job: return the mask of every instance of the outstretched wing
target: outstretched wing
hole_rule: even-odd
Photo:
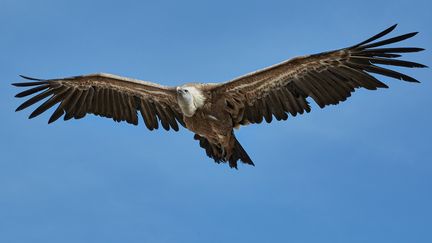
[[[388,87],[386,85],[370,74],[378,74],[410,82],[419,82],[415,79],[402,73],[376,65],[388,65],[412,68],[427,66],[417,63],[395,59],[402,53],[418,52],[425,49],[412,47],[396,47],[386,48],[381,46],[402,41],[415,36],[417,32],[410,33],[380,41],[376,40],[391,32],[397,26],[395,25],[382,32],[354,46],[338,50],[294,58],[276,65],[254,72],[217,86],[212,89],[215,98],[223,97],[236,125],[244,125],[250,123],[261,123],[263,119],[271,123],[273,115],[277,120],[286,120],[289,113],[294,116],[299,113],[310,112],[310,106],[305,98],[310,97],[322,108],[330,104],[334,105],[346,100],[356,88],[362,87],[371,90]]]
[[[28,107],[46,98],[49,98],[32,112],[29,118],[36,117],[55,105],[59,104],[49,120],[50,124],[64,115],[64,120],[68,120],[72,118],[78,119],[82,118],[89,113],[104,117],[112,118],[116,122],[124,121],[136,125],[138,124],[138,120],[137,111],[140,111],[147,128],[151,130],[159,128],[159,121],[163,128],[167,130],[171,128],[178,132],[179,127],[177,122],[183,125],[183,117],[177,104],[175,88],[162,86],[154,83],[147,82],[121,77],[109,74],[93,74],[68,78],[44,80],[21,76],[26,79],[32,80],[32,82],[14,83],[13,85],[19,87],[27,87],[28,89],[16,95],[18,98],[32,96],[28,100],[21,104],[15,111],[19,111]]]

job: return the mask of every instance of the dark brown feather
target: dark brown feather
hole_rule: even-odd
[[[326,105],[331,104],[338,104],[338,99],[334,97],[338,94],[334,95],[331,86],[325,84],[321,79],[322,78],[316,78],[311,74],[315,71],[312,71],[305,75],[305,82],[309,82],[310,83],[319,91],[324,100]]]
[[[271,110],[277,120],[286,120],[288,117],[283,108],[283,106],[279,100],[275,92],[271,92],[268,96],[271,101],[272,107],[271,105]]]
[[[358,62],[362,62],[366,65],[370,63],[376,64],[389,65],[405,67],[412,68],[423,68],[428,66],[425,66],[425,65],[413,62],[400,60],[391,59],[374,57],[369,57],[353,56],[352,59]]]
[[[75,92],[74,96],[72,96],[70,102],[69,106],[71,111],[74,111],[78,109],[77,103],[78,105],[80,101],[80,99],[81,99],[84,92],[83,90],[77,89]]]
[[[351,47],[349,48],[356,48],[365,44],[369,43],[382,37],[386,35],[392,31],[396,28],[397,24],[394,25],[379,33],[366,40]]]
[[[48,84],[45,84],[38,86],[24,91],[19,93],[14,96],[18,98],[19,98],[34,94],[35,93],[39,92],[46,89],[50,87],[50,85]]]
[[[106,104],[105,97],[106,97],[105,93],[106,89],[105,88],[101,88],[98,93],[98,115],[101,115],[105,113],[106,111]]]
[[[165,113],[160,105],[156,104],[155,105],[156,113],[159,118],[160,121],[163,128],[168,131],[170,128],[168,121],[168,118],[167,118]]]
[[[143,119],[146,126],[149,130],[153,130],[154,128],[154,126],[152,122],[153,120],[151,116],[150,112],[147,107],[146,102],[145,100],[141,99],[140,102],[140,111]]]
[[[113,100],[111,98],[111,89],[106,89],[105,92],[105,102],[106,106],[105,107],[104,116],[108,118],[113,118],[114,114],[113,107]]]
[[[37,82],[28,82],[16,83],[12,83],[13,86],[20,87],[24,87],[33,86],[46,84],[49,82],[45,81],[39,81]]]
[[[135,104],[135,100],[133,96],[129,96],[128,99],[128,103],[129,109],[131,113],[131,124],[138,125],[137,107],[137,105]]]
[[[60,104],[51,116],[48,122],[48,124],[51,124],[52,123],[61,117],[64,113],[64,111]]]
[[[79,119],[90,113],[100,116],[110,118],[116,121],[126,121],[133,124],[138,124],[137,109],[142,110],[143,116],[147,127],[150,129],[158,128],[157,116],[161,117],[164,128],[172,128],[177,131],[179,129],[177,121],[184,126],[183,117],[177,103],[176,93],[174,87],[164,87],[153,83],[126,78],[108,74],[93,74],[59,79],[45,80],[25,77],[22,77],[36,82],[15,83],[14,85],[20,87],[31,87],[15,95],[18,97],[33,96],[17,108],[17,112],[46,98],[50,97],[33,111],[30,115],[31,118],[39,115],[60,102],[60,103],[49,119],[49,123],[53,122],[64,115],[65,120],[73,118]],[[62,89],[65,92],[60,94],[58,89]]]
[[[318,79],[323,83],[323,86],[328,87],[332,93],[332,96],[338,101],[344,101],[350,94],[348,90],[347,92],[345,85],[344,85],[342,80],[340,81],[336,81],[330,78],[328,72],[329,71],[324,71],[320,73],[312,72],[310,74],[313,78]]]
[[[86,98],[85,104],[83,108],[87,113],[87,111],[90,112],[94,109],[94,99],[95,89],[93,87],[89,87],[88,90],[88,94]]]
[[[19,111],[28,107],[51,95],[55,92],[55,89],[49,89],[45,91],[34,96],[23,103],[15,110],[18,111]]]
[[[83,91],[78,89],[76,89],[73,94],[70,98],[69,101],[66,106],[64,106],[66,113],[64,117],[65,122],[66,121],[69,120],[74,117],[74,113],[76,108],[76,105],[81,96],[81,95]]]
[[[173,130],[178,131],[179,129],[176,119],[176,116],[174,112],[169,106],[165,106],[163,109],[163,110],[165,113],[168,121],[170,125]]]
[[[254,114],[261,114],[269,123],[274,115],[278,121],[285,118],[281,110],[288,112],[293,115],[311,110],[306,98],[310,97],[322,108],[330,104],[336,104],[347,99],[356,88],[364,88],[372,90],[379,88],[387,88],[388,86],[370,74],[379,74],[411,82],[418,82],[416,79],[396,71],[380,67],[375,65],[387,65],[403,67],[427,67],[423,64],[392,58],[401,57],[400,53],[418,52],[425,49],[414,47],[382,47],[382,46],[402,41],[415,36],[417,32],[410,33],[382,40],[378,40],[394,30],[396,24],[364,41],[347,48],[307,56],[297,57],[240,77],[220,85],[214,86],[212,91],[219,94],[225,93],[238,97],[237,93],[241,93],[245,98],[242,102],[245,109],[240,112],[231,111],[234,120],[239,124],[259,123]],[[276,96],[277,100],[271,99]]]
[[[158,129],[158,122],[156,114],[156,109],[155,111],[154,105],[151,100],[147,100],[149,101],[144,102],[145,107],[148,112],[149,116],[150,114],[150,118],[149,122],[153,128],[154,129]]]
[[[288,112],[292,115],[294,116],[298,113],[297,112],[292,106],[290,103],[288,98],[286,94],[284,93],[289,92],[287,89],[282,88],[280,89],[275,91],[277,96],[283,107],[284,111]]]
[[[56,104],[61,101],[66,94],[67,88],[63,88],[56,91],[59,91],[57,92],[46,101],[33,111],[29,117],[29,119],[33,118],[39,115],[47,110]]]
[[[118,104],[119,102],[117,98],[117,91],[115,90],[110,90],[110,96],[112,113],[113,120],[118,122],[122,121],[120,119],[119,108]]]
[[[267,123],[271,123],[272,119],[271,106],[269,103],[269,99],[267,97],[263,97],[265,98],[261,99],[263,106],[264,117]]]
[[[118,121],[123,121],[125,116],[124,108],[123,103],[122,96],[120,92],[115,92],[115,103],[116,109],[118,113]]]
[[[390,44],[394,43],[399,42],[412,37],[418,34],[418,32],[414,32],[406,34],[391,38],[381,41],[366,45],[360,47],[363,49],[376,47]]]

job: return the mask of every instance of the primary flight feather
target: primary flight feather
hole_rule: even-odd
[[[417,32],[410,33],[379,41],[376,41],[395,29],[395,25],[356,45],[338,50],[294,58],[221,84],[191,83],[176,87],[168,87],[153,83],[107,74],[93,74],[66,78],[45,80],[21,76],[32,81],[12,84],[19,87],[29,87],[15,97],[31,97],[16,109],[17,112],[45,99],[43,103],[32,112],[29,118],[35,117],[58,104],[49,120],[49,124],[63,116],[65,120],[82,118],[89,113],[137,125],[139,111],[147,128],[151,130],[161,127],[167,130],[179,131],[179,124],[195,133],[194,139],[198,140],[201,147],[205,149],[207,155],[218,163],[227,161],[230,167],[236,168],[239,160],[247,164],[253,165],[252,160],[235,137],[233,129],[242,125],[272,121],[273,117],[277,120],[286,120],[289,115],[295,116],[311,110],[307,98],[311,97],[321,108],[331,104],[335,105],[347,99],[355,89],[360,87],[372,90],[388,86],[370,74],[378,74],[410,82],[419,82],[411,77],[380,65],[386,65],[413,68],[427,67],[418,63],[396,59],[403,53],[417,52],[425,49],[413,47],[381,47],[413,37]]]

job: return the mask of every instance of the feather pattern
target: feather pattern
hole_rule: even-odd
[[[90,75],[80,76],[60,79],[44,80],[23,76],[21,77],[37,82],[30,82],[18,83],[12,84],[18,87],[29,87],[31,88],[17,94],[16,97],[31,97],[18,107],[17,111],[24,109],[46,98],[49,98],[35,109],[31,114],[29,118],[33,118],[43,113],[55,105],[59,104],[49,119],[50,124],[64,115],[64,120],[68,120],[72,118],[79,119],[90,113],[104,117],[111,118],[115,121],[124,121],[136,125],[138,124],[137,110],[141,113],[147,128],[151,130],[158,128],[158,123],[161,122],[163,128],[167,130],[171,128],[176,131],[179,129],[177,121],[183,125],[182,116],[180,115],[180,110],[177,104],[175,88],[162,86],[157,84],[131,79],[121,77],[109,74],[94,74]],[[158,122],[155,117],[159,117]]]
[[[28,118],[33,118],[56,106],[47,123],[52,123],[63,116],[63,120],[80,119],[89,114],[110,118],[117,122],[125,121],[131,124],[138,125],[138,111],[147,129],[152,130],[162,127],[166,130],[178,131],[179,123],[195,133],[194,139],[199,141],[199,145],[205,149],[207,155],[217,163],[228,163],[230,167],[237,168],[237,161],[252,165],[252,160],[235,137],[233,128],[253,123],[270,122],[274,120],[286,120],[290,117],[312,111],[308,100],[313,100],[321,108],[345,101],[358,87],[372,90],[389,87],[373,75],[377,74],[409,82],[419,82],[414,78],[393,69],[391,67],[416,68],[425,68],[423,64],[399,59],[403,54],[422,51],[425,49],[414,47],[387,47],[386,45],[397,43],[415,36],[417,32],[410,33],[386,39],[381,39],[395,29],[396,24],[389,28],[355,45],[342,49],[294,58],[221,84],[201,84],[193,83],[177,87],[166,87],[158,84],[107,74],[95,74],[48,80],[20,76],[31,81],[12,84],[25,90],[17,94],[18,98],[28,97],[15,111],[19,111],[41,102]],[[193,104],[195,110],[190,114],[184,116],[179,104]],[[193,96],[187,96],[185,91],[190,92]]]
[[[240,124],[259,123],[263,120],[258,118],[254,114],[260,114],[268,123],[272,121],[272,115],[278,120],[285,120],[286,116],[281,113],[290,114],[294,116],[299,113],[309,112],[310,108],[306,99],[310,97],[322,108],[328,105],[334,105],[346,100],[356,88],[365,88],[371,90],[375,90],[379,88],[387,88],[388,86],[370,74],[378,74],[393,78],[410,82],[419,82],[416,79],[405,74],[380,66],[383,65],[412,68],[423,68],[427,66],[419,63],[396,59],[400,54],[423,51],[423,48],[411,47],[381,47],[386,45],[399,42],[415,36],[417,32],[410,33],[378,41],[376,41],[396,29],[396,24],[389,28],[366,40],[351,47],[307,56],[297,57],[255,72],[248,74],[214,87],[212,91],[216,93],[228,96],[232,94],[244,94],[240,98],[245,109],[230,109],[244,112],[231,114],[236,125]],[[277,99],[282,102],[282,107],[276,104]],[[264,106],[260,102],[264,100]]]

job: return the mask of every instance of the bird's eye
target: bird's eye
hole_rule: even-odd
[[[189,92],[186,88],[185,92],[188,93]]]

